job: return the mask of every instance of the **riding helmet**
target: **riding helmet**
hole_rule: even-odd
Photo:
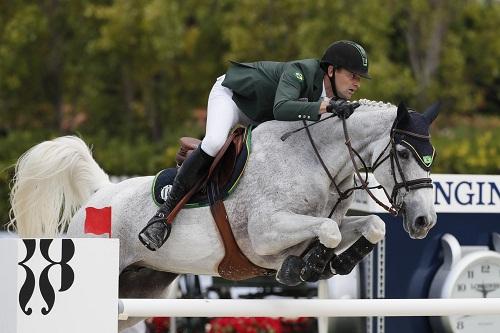
[[[345,40],[341,40],[333,43],[327,48],[320,62],[320,65],[323,70],[327,71],[328,65],[332,65],[335,68],[344,68],[349,71],[357,74],[365,78],[371,79],[368,73],[368,58],[364,49],[358,44],[354,42]]]

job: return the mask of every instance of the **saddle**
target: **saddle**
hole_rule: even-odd
[[[224,197],[223,193],[220,189],[229,182],[238,157],[247,143],[247,138],[249,135],[249,128],[237,127],[230,135],[221,149],[214,159],[207,176],[196,184],[177,205],[168,216],[167,221],[171,222],[182,208],[190,199],[201,188],[206,184],[206,189],[211,212],[223,241],[225,252],[224,257],[218,265],[218,274],[225,279],[237,281],[259,276],[272,275],[275,271],[260,267],[252,263],[242,252],[237,244],[233,233],[230,226],[226,210],[223,201]],[[197,148],[202,140],[186,137],[180,138],[180,148],[176,156],[176,162],[179,167],[195,148]]]
[[[249,146],[243,143],[241,149],[236,149],[236,151],[229,146],[226,157],[224,157],[218,165],[223,176],[217,180],[219,191],[225,199],[234,191],[238,184],[245,167],[248,157]],[[200,140],[186,137],[180,139],[181,147],[176,156],[177,167],[164,169],[157,173],[153,181],[152,191],[153,201],[159,206],[164,203],[172,186],[180,166],[182,165],[184,161],[199,144]],[[193,208],[209,206],[209,199],[207,195],[207,188],[206,183],[201,185],[197,192],[193,194],[182,208]],[[246,136],[243,140],[247,140]],[[248,141],[250,139],[248,134]]]

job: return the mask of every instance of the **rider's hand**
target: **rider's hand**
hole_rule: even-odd
[[[335,100],[331,99],[327,108],[327,112],[329,112],[337,115],[339,118],[343,119],[347,119],[354,111],[360,104],[356,102],[357,103],[351,103],[343,99]]]

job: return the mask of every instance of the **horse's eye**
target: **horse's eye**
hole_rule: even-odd
[[[401,150],[403,151],[398,151],[398,154],[401,158],[406,160],[409,159],[410,155],[408,151],[409,150]]]

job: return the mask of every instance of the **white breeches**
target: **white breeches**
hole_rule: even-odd
[[[250,119],[240,110],[232,99],[233,91],[221,85],[226,75],[218,77],[208,97],[206,132],[201,144],[203,151],[213,157],[217,154],[224,144],[231,130],[237,123],[245,126],[256,123]]]

